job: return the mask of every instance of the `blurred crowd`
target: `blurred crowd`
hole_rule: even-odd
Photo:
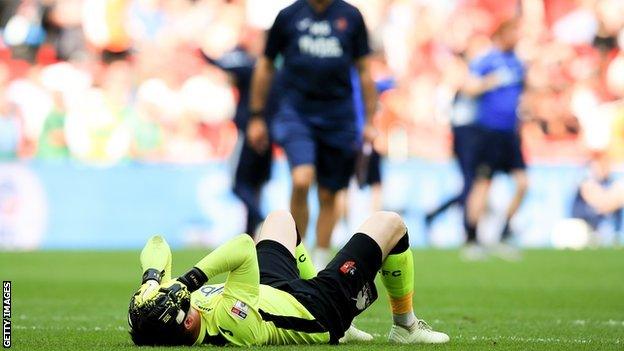
[[[277,10],[291,1],[285,0],[7,0],[0,2],[0,159],[77,159],[88,163],[110,164],[126,160],[153,162],[197,163],[228,157],[234,147],[237,131],[232,122],[237,95],[227,75],[204,61],[200,52],[216,57],[241,44],[254,54],[261,53],[264,29],[271,24]],[[521,108],[523,147],[529,162],[582,161],[591,151],[607,151],[624,162],[624,0],[352,0],[364,14],[379,64],[378,75],[393,75],[397,87],[381,95],[384,108],[376,120],[382,133],[378,147],[381,152],[395,158],[417,156],[438,159],[450,156],[450,117],[455,91],[466,74],[466,62],[490,45],[492,32],[501,22],[518,15],[521,19],[521,39],[516,50],[527,66],[526,88]]]

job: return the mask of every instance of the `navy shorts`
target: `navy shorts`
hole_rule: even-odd
[[[519,134],[514,131],[500,131],[496,130],[482,129],[481,146],[481,154],[478,171],[479,175],[490,178],[495,174],[499,172],[506,173],[510,173],[517,170],[522,170],[526,169],[526,164],[523,157],[521,147],[521,140]]]
[[[381,266],[382,253],[378,245],[369,236],[362,234],[355,234],[350,240],[337,254],[331,262],[312,279],[306,280],[299,278],[295,257],[281,244],[271,240],[260,241],[256,247],[261,283],[289,293],[295,297],[316,319],[312,322],[296,318],[291,320],[287,317],[263,316],[263,319],[275,319],[283,328],[311,332],[322,332],[326,331],[330,333],[330,343],[337,343],[349,327],[353,319],[374,302],[378,296],[374,281],[376,275]]]
[[[326,103],[327,107],[324,111],[302,112],[294,108],[292,104],[286,102],[281,104],[273,120],[271,127],[271,132],[274,139],[285,151],[291,168],[303,165],[314,165],[318,184],[332,191],[337,191],[348,186],[350,179],[354,172],[356,158],[360,143],[355,124],[355,118],[352,106],[346,106],[341,102],[337,104]]]

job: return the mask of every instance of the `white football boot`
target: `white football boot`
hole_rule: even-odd
[[[450,339],[448,335],[444,333],[435,331],[423,320],[417,319],[415,323],[410,327],[408,328],[394,324],[391,329],[388,338],[389,342],[395,343],[410,344],[419,343],[428,344],[445,343],[449,341]]]
[[[361,330],[357,329],[354,324],[351,324],[349,328],[345,333],[343,337],[339,339],[339,343],[346,343],[354,341],[369,341],[373,340],[373,336],[370,334]]]
[[[483,261],[488,259],[488,254],[487,250],[483,247],[479,245],[475,244],[469,244],[465,246],[460,250],[460,258],[464,261],[468,262],[472,262]]]
[[[490,252],[493,256],[497,257],[506,261],[515,262],[522,260],[522,252],[516,247],[509,244],[505,242],[502,242],[496,245],[495,245],[490,248]]]

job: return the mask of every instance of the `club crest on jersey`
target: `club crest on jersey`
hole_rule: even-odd
[[[239,300],[234,304],[230,312],[235,316],[240,319],[243,320],[247,317],[248,313],[248,305],[243,302]]]
[[[334,21],[335,27],[336,29],[341,32],[347,29],[348,25],[348,21],[343,17],[341,17]]]
[[[339,269],[342,274],[345,275],[353,276],[355,274],[356,270],[355,262],[353,261],[347,261],[343,263],[343,264]]]

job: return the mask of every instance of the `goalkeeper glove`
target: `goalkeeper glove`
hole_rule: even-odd
[[[144,302],[153,298],[158,292],[160,286],[161,276],[161,272],[156,269],[150,268],[145,271],[142,277],[142,284],[138,291],[134,295],[133,303],[137,306],[141,306]]]

